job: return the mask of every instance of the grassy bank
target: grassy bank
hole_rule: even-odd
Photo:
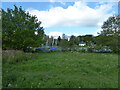
[[[30,58],[25,61],[23,60],[22,62],[16,63],[4,63],[3,66],[3,87],[16,88],[117,88],[118,86],[118,56],[117,54],[105,53],[80,53],[76,52],[70,53],[72,52],[67,52],[61,53],[63,52],[59,52],[53,53],[55,52],[51,53],[37,53],[39,54],[26,53],[28,54],[27,58],[29,57]],[[24,57],[25,52],[24,54],[22,54]],[[31,55],[31,59],[30,57]]]

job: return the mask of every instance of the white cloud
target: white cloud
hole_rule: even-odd
[[[53,36],[56,40],[60,35],[61,38],[63,33],[61,32],[51,32],[48,34],[46,34],[50,36],[49,37]]]
[[[99,33],[103,30],[102,29],[98,29],[92,34],[95,36],[99,35],[97,34]]]
[[[46,34],[50,36],[49,37],[53,36],[54,39],[57,39],[60,35],[61,39],[63,34],[62,32],[51,32],[48,34]],[[75,35],[73,36],[86,35],[88,34],[81,34],[77,33],[74,33],[70,34],[65,34],[68,38],[69,40],[70,36]],[[94,32],[93,33],[94,36],[97,36],[99,34],[97,33],[101,33],[99,32],[103,30],[99,28],[100,29],[98,29]]]
[[[103,4],[99,6],[98,6],[95,8],[91,8],[86,5],[88,4],[82,3],[79,1],[80,2],[75,2],[73,6],[67,6],[69,7],[65,9],[61,7],[53,7],[48,10],[44,11],[34,10],[29,9],[26,11],[29,11],[31,15],[36,15],[41,22],[42,22],[42,26],[44,27],[48,27],[65,26],[83,26],[88,27],[101,26],[104,20],[105,21],[110,15],[111,17],[112,13],[108,13],[108,11],[112,9],[112,4]]]
[[[55,2],[55,0],[50,0],[50,2]]]
[[[66,34],[67,36],[71,36],[71,34]]]
[[[50,36],[49,37],[53,36],[54,39],[57,39],[60,35],[61,39],[63,34],[62,32],[51,32],[48,34],[46,34]],[[81,34],[75,33],[72,34],[64,34],[68,37],[72,36],[70,35],[78,36]]]
[[[79,36],[81,34],[75,33],[72,34],[75,36]]]
[[[60,0],[50,0],[50,2],[54,3],[55,2],[59,2],[64,5],[66,4],[66,1]]]

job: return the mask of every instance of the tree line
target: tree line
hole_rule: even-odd
[[[59,36],[57,39],[55,39],[52,37],[47,36],[44,32],[44,28],[42,27],[41,26],[41,21],[38,21],[37,17],[34,15],[30,15],[29,12],[24,11],[22,8],[23,7],[18,7],[14,5],[14,9],[9,9],[8,7],[7,11],[3,10],[2,8],[1,12],[2,10],[2,49],[11,49],[20,50],[25,48],[29,46],[35,47],[39,47],[43,45],[54,46],[54,45],[62,47],[73,47],[78,46],[80,42],[86,42],[87,44],[87,46],[92,46],[101,47],[106,46],[110,48],[116,52],[120,51],[120,46],[119,39],[120,33],[119,29],[120,31],[119,25],[120,27],[120,18],[119,16],[115,16],[109,17],[107,21],[104,22],[101,28],[102,28],[102,30],[99,34],[98,36],[89,35],[79,36],[75,37],[77,36],[72,35],[69,40],[65,38],[65,34],[64,33],[62,37]]]

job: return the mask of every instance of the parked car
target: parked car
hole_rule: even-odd
[[[56,47],[50,47],[50,50],[53,51],[61,51],[61,49]]]
[[[51,49],[48,47],[38,47],[37,49],[36,47],[36,52],[51,52]]]

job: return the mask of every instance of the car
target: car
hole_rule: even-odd
[[[40,47],[36,48],[36,52],[52,52],[57,51],[61,51],[61,49],[57,47],[54,47],[47,46],[43,47]]]
[[[51,49],[48,47],[38,47],[37,49],[36,47],[36,52],[51,52]]]

